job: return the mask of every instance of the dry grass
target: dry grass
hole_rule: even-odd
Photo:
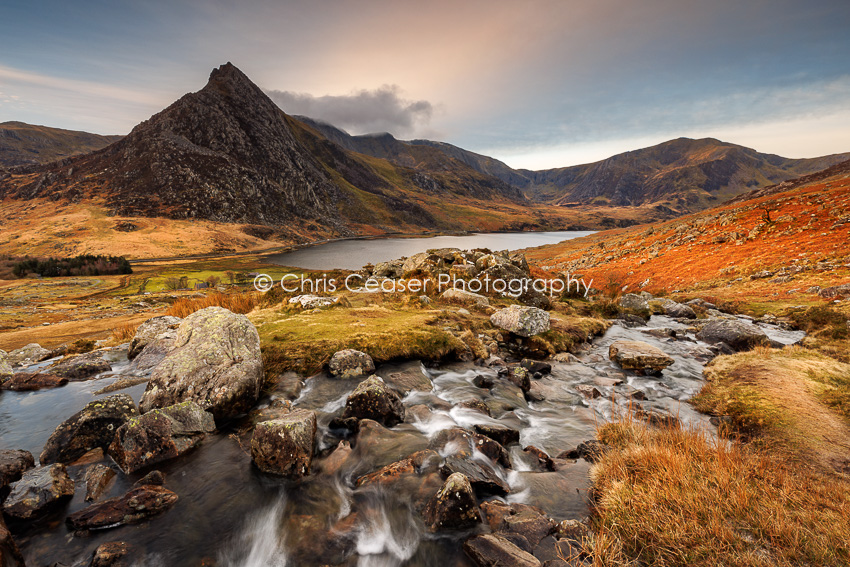
[[[166,311],[166,315],[169,315],[183,318],[201,309],[214,306],[219,306],[227,309],[235,313],[245,314],[251,312],[260,302],[262,298],[261,294],[254,292],[248,292],[246,293],[234,293],[230,294],[214,293],[208,295],[202,298],[190,298],[180,299],[173,303],[170,308]]]
[[[797,565],[837,566],[850,564],[850,483],[845,479],[804,469],[776,455],[734,442],[713,438],[701,431],[670,427],[655,429],[641,423],[627,420],[602,426],[598,436],[613,447],[591,471],[597,501],[592,522],[594,537],[590,549],[596,566],[774,566]]]
[[[120,344],[132,340],[135,336],[138,326],[137,324],[127,323],[114,328],[110,337],[115,344]]]

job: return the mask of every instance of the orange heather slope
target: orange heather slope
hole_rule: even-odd
[[[602,232],[587,237],[527,251],[529,260],[548,272],[567,272],[594,281],[593,287],[606,290],[648,291],[652,293],[696,291],[732,286],[741,297],[787,298],[804,293],[814,286],[834,286],[850,282],[850,161],[845,161],[824,171],[753,194],[754,198],[736,202],[667,222]]]

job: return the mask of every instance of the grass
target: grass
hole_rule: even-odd
[[[201,309],[214,306],[223,307],[235,313],[245,314],[251,312],[260,302],[262,298],[261,294],[257,292],[245,292],[243,293],[232,293],[228,294],[220,293],[213,293],[201,298],[185,298],[175,301],[166,312],[167,315],[183,318]]]
[[[612,447],[591,470],[596,499],[591,528],[594,534],[588,547],[596,566],[738,566],[742,567],[799,565],[836,566],[850,563],[850,521],[850,484],[846,479],[811,470],[764,450],[709,436],[705,432],[673,426],[655,429],[638,422],[626,420],[601,426],[598,438]]]

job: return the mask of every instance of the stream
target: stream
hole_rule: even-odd
[[[65,515],[86,507],[83,476],[88,465],[70,465],[69,472],[77,484],[76,494],[66,507],[14,534],[29,566],[87,564],[95,547],[110,541],[125,541],[135,548],[139,566],[172,566],[270,567],[335,564],[366,566],[469,566],[460,545],[470,532],[428,532],[413,505],[415,489],[436,492],[439,485],[388,490],[381,484],[354,485],[356,478],[426,448],[444,429],[496,423],[519,430],[521,443],[508,446],[512,466],[509,470],[482,458],[511,489],[506,501],[537,505],[556,520],[586,517],[589,464],[581,459],[554,472],[537,472],[523,448],[532,444],[553,456],[595,437],[595,428],[616,414],[622,395],[613,403],[611,394],[629,385],[645,392],[644,408],[669,412],[685,424],[713,429],[707,417],[694,411],[685,401],[701,389],[703,364],[711,358],[707,346],[684,332],[687,326],[665,316],[653,316],[646,327],[629,328],[616,324],[579,354],[577,363],[553,363],[552,373],[538,381],[546,400],[528,403],[514,385],[496,377],[496,370],[467,363],[445,364],[433,369],[414,361],[380,366],[376,373],[385,377],[394,372],[414,371],[428,377],[433,385],[431,392],[412,391],[403,398],[409,417],[395,428],[362,430],[348,457],[341,462],[332,450],[339,440],[328,431],[331,418],[340,410],[359,380],[340,380],[321,374],[308,378],[293,405],[317,411],[319,455],[314,461],[312,474],[296,483],[260,473],[250,462],[250,436],[243,421],[206,438],[199,447],[181,457],[156,466],[166,475],[166,487],[180,495],[175,508],[142,524],[92,532],[86,537],[75,536],[64,524]],[[127,365],[125,345],[110,352],[113,371],[86,382],[74,382],[53,390],[0,393],[0,449],[26,449],[37,457],[54,428],[97,396],[94,392],[116,380]],[[659,347],[676,360],[659,378],[635,376],[608,361],[608,346],[616,339],[640,340]],[[129,475],[120,474],[103,498],[122,495],[149,470]],[[788,345],[801,340],[802,333],[761,325],[771,338]],[[457,405],[467,400],[482,400],[490,407],[493,417]],[[589,401],[575,391],[576,384],[593,384],[603,395]],[[661,338],[645,333],[654,327],[680,330],[680,339]],[[472,381],[477,375],[494,378],[495,386],[489,390],[476,387]],[[122,390],[139,402],[145,384]],[[266,405],[283,393],[275,391],[259,405]],[[451,454],[451,445],[441,450],[442,458]],[[623,385],[611,385],[611,379],[623,381]],[[333,534],[346,534],[342,543]]]

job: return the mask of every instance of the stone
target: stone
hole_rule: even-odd
[[[49,368],[49,373],[66,378],[70,381],[83,381],[89,379],[98,374],[111,371],[112,369],[111,365],[102,358],[102,352],[94,351],[89,353],[68,357],[64,359],[57,364]]]
[[[331,307],[339,302],[339,297],[331,297],[319,296],[311,294],[305,294],[293,297],[288,300],[288,304],[297,306],[304,310],[315,309],[323,309]]]
[[[535,307],[514,305],[508,307],[497,311],[490,316],[490,320],[493,325],[502,329],[523,337],[531,337],[549,330],[550,326],[550,320],[549,313],[541,309]]]
[[[73,497],[75,490],[74,482],[69,476],[63,464],[57,463],[26,470],[20,479],[10,485],[11,491],[3,504],[3,512],[10,518],[17,520],[30,520],[43,515]]]
[[[7,363],[12,366],[27,366],[38,363],[51,357],[51,351],[42,347],[37,343],[31,343],[25,346],[7,353]]]
[[[140,403],[140,410],[145,413],[153,409],[166,407],[188,400],[196,401],[203,409],[210,411],[217,420],[231,418],[247,412],[259,399],[264,377],[259,336],[255,326],[243,315],[233,313],[221,307],[210,307],[198,311],[183,319],[177,331],[174,347],[154,369]]]
[[[345,349],[334,353],[328,364],[330,373],[334,376],[344,379],[354,378],[368,375],[375,371],[375,365],[372,358],[366,353],[352,349]]]
[[[664,303],[663,307],[665,315],[675,318],[697,319],[696,312],[689,306],[674,302]]]
[[[618,306],[625,310],[638,314],[649,314],[650,310],[647,300],[639,295],[638,294],[625,294],[620,297],[617,302]]]
[[[643,391],[628,384],[625,384],[615,390],[616,394],[632,400],[646,400],[646,395]]]
[[[551,373],[552,369],[552,365],[546,362],[527,359],[523,359],[519,365],[529,371],[532,375],[537,374],[547,375]]]
[[[114,439],[107,452],[124,472],[128,474],[145,467],[180,456],[194,447],[209,433],[216,429],[212,414],[206,411],[198,404],[192,401],[188,401],[152,411],[131,419],[118,428]]]
[[[386,384],[396,390],[403,396],[412,391],[430,392],[434,387],[430,379],[424,375],[420,369],[409,369],[404,371],[391,373],[387,376],[383,378]]]
[[[133,487],[137,487],[141,486],[148,485],[164,486],[165,482],[165,475],[161,471],[157,470],[153,470],[147,474],[141,479],[134,483]]]
[[[595,399],[601,397],[601,393],[594,386],[587,384],[579,384],[575,386],[575,390],[585,398],[588,399]]]
[[[757,346],[770,346],[770,339],[762,330],[754,325],[733,319],[725,319],[723,320],[714,320],[707,323],[696,335],[698,339],[710,344],[716,344],[723,343],[735,351],[746,351],[751,350]]]
[[[475,424],[473,427],[474,431],[480,434],[488,437],[496,441],[503,446],[505,446],[519,442],[520,435],[519,431],[502,425],[480,424]]]
[[[541,562],[530,553],[522,549],[500,534],[484,534],[469,538],[464,542],[463,547],[465,553],[474,563],[478,567],[541,567]]]
[[[819,296],[825,298],[830,299],[834,299],[840,297],[845,297],[850,296],[850,283],[845,284],[823,288],[818,291]]]
[[[108,542],[101,545],[94,551],[91,562],[89,567],[130,567],[131,564],[126,560],[131,551],[131,547],[126,542]]]
[[[446,301],[457,303],[464,305],[475,305],[483,307],[488,306],[489,302],[488,298],[482,295],[461,289],[454,288],[450,288],[441,294],[441,298]]]
[[[132,489],[121,497],[112,498],[93,505],[69,515],[65,520],[70,529],[77,530],[85,530],[111,528],[123,525],[140,523],[173,507],[178,499],[178,495],[171,491],[160,486],[147,485]]]
[[[22,555],[10,532],[5,524],[2,513],[0,513],[0,566],[5,567],[25,567],[25,563]]]
[[[528,370],[520,366],[507,369],[507,376],[508,380],[518,387],[524,392],[528,392],[531,387],[531,375]]]
[[[473,410],[485,415],[491,417],[490,409],[485,402],[479,399],[475,399],[471,400],[467,400],[459,403],[457,407]]]
[[[543,471],[555,471],[556,467],[552,459],[545,451],[533,445],[529,445],[523,449],[523,451],[533,457],[538,468]]]
[[[251,454],[253,462],[261,471],[294,479],[308,475],[311,471],[317,426],[316,414],[310,410],[296,409],[284,417],[260,423],[255,428],[251,442]]]
[[[42,465],[56,462],[71,463],[92,449],[96,448],[107,449],[115,438],[117,430],[129,420],[139,415],[133,400],[128,394],[118,394],[90,402],[81,410],[59,425],[49,437],[39,458]]]
[[[597,440],[589,440],[579,444],[576,448],[566,451],[557,456],[558,459],[571,459],[575,460],[581,458],[588,462],[593,463],[599,461],[609,447]]]
[[[355,482],[356,487],[368,484],[391,484],[398,480],[403,476],[412,474],[421,475],[425,473],[435,471],[439,462],[440,458],[439,454],[429,448],[412,454],[408,457],[385,466],[374,472],[359,477]]]
[[[101,495],[105,492],[112,480],[116,477],[116,473],[112,468],[102,464],[93,464],[86,470],[85,477],[86,493],[85,500],[91,502],[99,499]]]
[[[374,267],[372,275],[377,278],[384,278],[397,279],[402,277],[402,271],[403,261],[399,260],[387,262],[378,262]]]
[[[354,417],[358,419],[371,419],[388,427],[392,427],[404,421],[405,409],[398,395],[384,383],[382,379],[374,375],[361,382],[347,399],[345,409],[342,415],[343,419]]]
[[[0,450],[0,489],[20,479],[24,472],[30,469],[34,466],[34,458],[30,452],[23,450]]]
[[[438,273],[443,264],[443,260],[436,255],[425,253],[418,253],[411,256],[404,261],[401,269],[402,277],[407,278],[416,275],[424,275]]]
[[[536,547],[540,542],[544,538],[553,532],[556,526],[555,522],[541,513],[531,509],[526,508],[504,517],[501,525],[498,531],[502,533],[506,532],[521,535],[528,541],[532,548]]]
[[[148,344],[157,340],[161,335],[165,334],[172,337],[172,341],[176,336],[175,331],[183,320],[173,316],[159,316],[147,320],[139,325],[133,338],[130,343],[127,355],[128,359],[132,360],[138,356]]]
[[[443,477],[447,478],[455,473],[461,473],[466,477],[477,494],[485,496],[488,495],[506,495],[511,493],[509,485],[500,478],[491,468],[472,459],[449,456],[440,467],[440,472]]]
[[[633,371],[639,374],[647,374],[652,375],[660,373],[663,369],[674,363],[674,359],[656,347],[640,341],[616,340],[609,347],[609,358],[618,364],[624,369]]]
[[[9,375],[5,381],[0,385],[0,389],[15,391],[34,391],[44,389],[50,389],[66,385],[69,381],[67,377],[52,374],[36,372],[37,373],[17,373]]]
[[[494,462],[505,468],[512,468],[508,453],[504,447],[496,441],[483,435],[457,427],[439,431],[430,441],[429,447],[444,454],[448,447],[455,449],[452,454],[459,457],[471,457],[474,449],[480,452]]]
[[[444,530],[459,530],[472,528],[480,522],[480,516],[474,492],[468,478],[461,473],[453,473],[445,481],[439,490],[428,503],[423,511],[425,523],[431,531]]]

